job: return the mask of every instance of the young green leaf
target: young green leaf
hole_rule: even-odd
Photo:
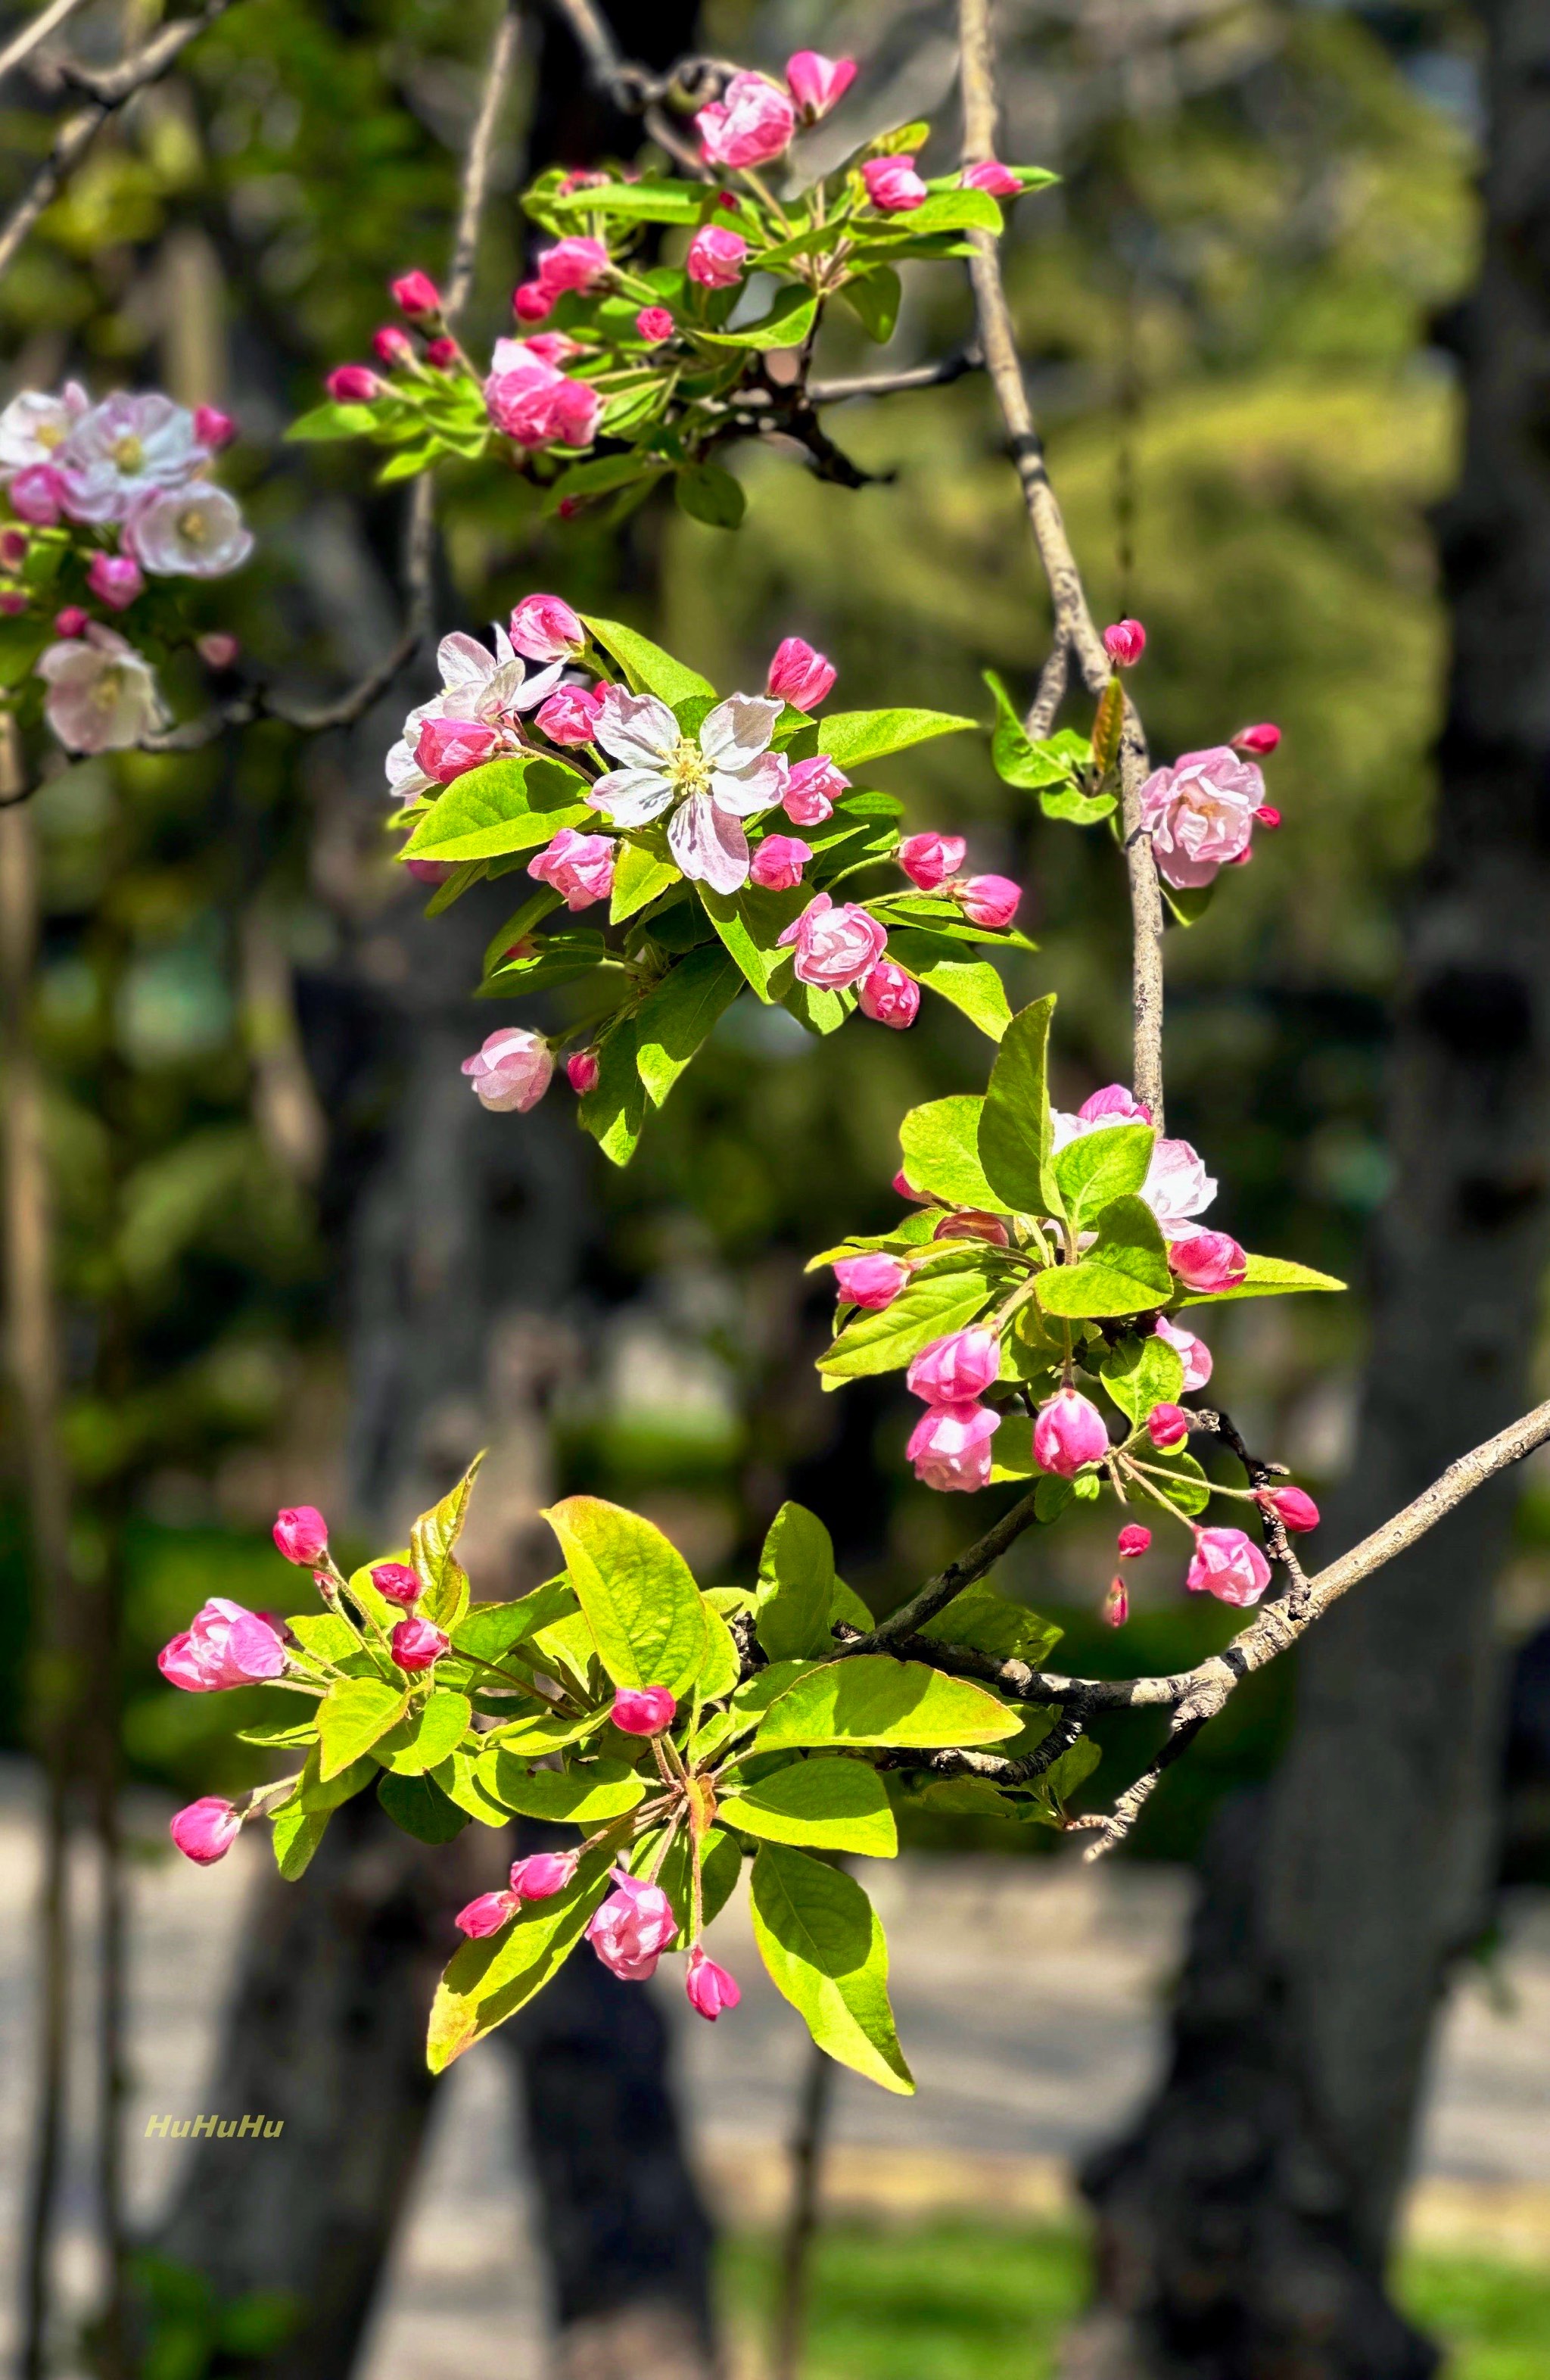
[[[392,1821],[412,1838],[430,1845],[442,1845],[454,1839],[466,1826],[470,1815],[442,1791],[430,1775],[394,1772],[381,1775],[377,1788],[377,1800]]]
[[[997,715],[991,747],[993,764],[1003,781],[1020,789],[1034,790],[1071,783],[1079,769],[1091,763],[1091,746],[1071,730],[1035,743],[1030,739],[999,674],[987,670],[983,674],[994,698]]]
[[[622,841],[616,846],[617,856],[610,908],[611,922],[617,923],[628,920],[680,880],[680,871],[671,860],[662,858],[644,845]]]
[[[724,1618],[710,1604],[708,1598],[703,1598],[707,1633],[707,1658],[696,1686],[703,1704],[729,1697],[738,1682],[742,1665],[738,1646]]]
[[[818,722],[817,750],[832,759],[839,767],[846,771],[939,735],[974,729],[978,723],[971,718],[915,709],[896,709],[875,711],[833,714]]]
[[[471,1706],[466,1695],[444,1688],[436,1688],[418,1715],[411,1713],[374,1746],[374,1756],[401,1776],[418,1776],[436,1767],[457,1749],[469,1730],[472,1714]]]
[[[1050,1163],[1053,1132],[1047,1088],[1047,1042],[1056,1002],[1053,993],[1032,1003],[1016,1015],[1003,1036],[992,1070],[978,1125],[978,1158],[998,1201],[1023,1213],[1060,1214],[1061,1203]]]
[[[434,1780],[444,1794],[470,1816],[489,1827],[501,1828],[509,1825],[512,1812],[485,1789],[478,1777],[476,1759],[467,1751],[458,1750],[433,1771]]]
[[[1154,1214],[1138,1196],[1130,1196],[1112,1201],[1100,1218],[1095,1245],[1073,1265],[1051,1268],[1036,1276],[1036,1295],[1043,1312],[1066,1318],[1120,1318],[1167,1305],[1174,1284],[1168,1267],[1164,1236]]]
[[[760,1559],[756,1630],[760,1645],[771,1661],[809,1657],[832,1650],[829,1620],[835,1577],[833,1548],[829,1531],[817,1517],[797,1503],[787,1501],[779,1509],[766,1536]]]
[[[897,1851],[897,1828],[882,1779],[874,1769],[854,1759],[821,1756],[799,1762],[735,1790],[718,1803],[722,1822],[765,1840],[874,1857],[893,1857]]]
[[[979,1685],[943,1675],[921,1663],[898,1661],[886,1655],[864,1655],[821,1665],[797,1679],[766,1711],[754,1742],[756,1752],[832,1745],[893,1745],[926,1748],[970,1746],[996,1742],[1017,1731],[1022,1719]]]
[[[981,1243],[950,1243],[947,1253],[917,1269],[903,1291],[884,1309],[861,1313],[843,1329],[817,1364],[826,1381],[837,1381],[900,1368],[935,1339],[966,1327],[978,1317],[997,1288],[999,1278],[994,1251]]]
[[[757,1947],[775,1985],[805,2019],[818,2047],[895,2094],[912,2094],[914,2085],[899,2046],[887,1990],[888,1953],[881,1925],[864,1891],[851,1877],[799,1851],[767,1843],[755,1858],[750,1905]]]
[[[523,1903],[513,1922],[497,1935],[465,1944],[450,1961],[435,1994],[428,2032],[427,2058],[431,2072],[438,2073],[529,2000],[547,1983],[580,1938],[593,1912],[607,1893],[614,1852],[604,1846],[583,1860],[570,1887],[559,1896]]]
[[[335,1777],[367,1752],[399,1720],[407,1706],[407,1692],[378,1678],[350,1678],[335,1682],[319,1706],[321,1775],[324,1781]]]
[[[1146,1178],[1156,1136],[1153,1127],[1140,1123],[1102,1126],[1070,1142],[1053,1160],[1053,1170],[1069,1220],[1077,1228],[1085,1228],[1115,1197],[1138,1193]]]
[[[482,959],[481,975],[487,977],[494,971],[516,945],[529,935],[533,929],[561,905],[562,897],[551,886],[544,885],[538,888],[504,922],[487,946]]]
[[[451,1630],[454,1650],[495,1662],[501,1656],[541,1630],[577,1609],[576,1597],[564,1577],[547,1582],[514,1602],[474,1604]]]
[[[904,929],[890,933],[887,953],[908,974],[961,1010],[987,1038],[999,1042],[1012,1016],[1003,983],[991,961],[970,957],[960,941],[926,931]]]
[[[1347,1284],[1338,1279],[1289,1260],[1249,1255],[1245,1280],[1234,1288],[1214,1292],[1181,1292],[1177,1301],[1181,1305],[1312,1291],[1335,1292],[1345,1291]]]
[[[746,508],[746,499],[740,482],[725,469],[713,464],[694,464],[682,468],[675,476],[674,490],[679,510],[706,526],[733,530],[740,525]]]
[[[599,1078],[594,1089],[580,1100],[578,1114],[583,1129],[596,1139],[604,1155],[619,1167],[628,1164],[641,1135],[647,1109],[647,1095],[636,1066],[636,1019],[625,1014],[612,1027],[599,1043]]]
[[[880,265],[842,284],[838,294],[859,318],[869,338],[878,344],[884,343],[893,335],[902,299],[902,284],[899,273],[890,265]]]
[[[454,862],[486,859],[527,850],[548,842],[560,828],[584,829],[597,821],[583,799],[587,781],[567,765],[547,758],[513,755],[488,761],[458,777],[428,809],[399,856]]]
[[[322,1838],[331,1815],[330,1810],[306,1810],[298,1799],[285,1803],[273,1813],[272,1843],[278,1871],[286,1882],[297,1881],[308,1866]]]
[[[646,180],[587,186],[572,191],[558,191],[542,199],[543,212],[576,222],[599,213],[631,221],[683,225],[696,224],[702,216],[705,192],[702,186],[693,181]]]
[[[1134,1425],[1140,1425],[1157,1403],[1176,1403],[1182,1392],[1183,1366],[1181,1356],[1163,1338],[1154,1333],[1140,1337],[1127,1336],[1106,1354],[1099,1369],[1111,1399]]]
[[[1061,1630],[1024,1606],[1014,1602],[981,1582],[965,1588],[926,1625],[924,1633],[943,1643],[963,1645],[1001,1659],[1019,1659],[1035,1668],[1042,1664],[1061,1636]]]
[[[617,1686],[663,1686],[680,1697],[700,1671],[708,1652],[704,1609],[693,1576],[679,1551],[650,1523],[620,1507],[589,1496],[569,1498],[544,1512],[560,1541],[569,1572],[605,1670]]]
[[[915,1192],[932,1194],[954,1207],[968,1207],[1003,1213],[1010,1210],[992,1187],[980,1162],[978,1142],[984,1101],[975,1096],[956,1095],[927,1102],[910,1111],[902,1121],[900,1138],[905,1177]]]
[[[1193,1517],[1205,1511],[1210,1502],[1210,1484],[1198,1460],[1182,1450],[1161,1454],[1147,1451],[1144,1455],[1149,1486],[1157,1489],[1185,1517]]]
[[[454,1555],[465,1522],[474,1482],[483,1460],[483,1451],[477,1454],[457,1484],[431,1511],[419,1516],[411,1528],[410,1560],[421,1585],[421,1611],[438,1626],[449,1629],[464,1615],[468,1604],[468,1581]]]
[[[696,336],[711,345],[764,351],[800,346],[811,332],[817,310],[817,297],[801,284],[788,284],[780,289],[769,313],[756,322],[727,332],[696,331]]]
[[[1094,726],[1093,744],[1095,762],[1100,772],[1107,772],[1117,762],[1123,728],[1125,703],[1122,683],[1116,673],[1111,676],[1099,702]]]
[[[625,624],[584,614],[584,623],[597,642],[623,666],[635,690],[653,693],[671,705],[695,695],[715,696],[711,684]]]
[[[636,1019],[636,1063],[640,1078],[654,1104],[660,1108],[719,1019],[742,989],[743,976],[730,953],[713,943],[689,951],[653,989],[643,1002]]]
[[[599,1760],[560,1771],[535,1770],[520,1778],[512,1775],[503,1785],[506,1805],[523,1815],[550,1821],[594,1828],[636,1807],[647,1796],[647,1780],[639,1772],[618,1762]]]

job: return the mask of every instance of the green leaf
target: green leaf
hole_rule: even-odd
[[[521,1599],[502,1603],[482,1603],[472,1606],[450,1631],[454,1650],[492,1661],[536,1633],[574,1612],[579,1607],[567,1580],[561,1578],[544,1583]]]
[[[306,1810],[297,1799],[285,1803],[272,1814],[272,1847],[279,1873],[286,1882],[297,1881],[309,1863],[324,1834],[331,1814],[328,1810]]]
[[[336,1775],[325,1777],[321,1767],[321,1746],[313,1746],[295,1784],[294,1797],[307,1812],[331,1811],[351,1799],[375,1779],[376,1762],[370,1755],[361,1755]]]
[[[321,1661],[339,1663],[361,1652],[362,1640],[358,1633],[343,1615],[333,1611],[303,1613],[288,1619],[286,1624],[305,1652]]]
[[[467,1577],[454,1559],[454,1549],[464,1524],[475,1478],[483,1461],[483,1451],[477,1454],[457,1484],[431,1511],[419,1516],[411,1528],[410,1560],[421,1585],[420,1609],[437,1625],[450,1630],[468,1608]]]
[[[638,182],[593,186],[544,197],[543,209],[557,217],[581,219],[598,213],[634,221],[684,225],[698,223],[703,212],[706,194],[702,185],[690,181],[645,180]]]
[[[1177,922],[1187,928],[1199,921],[1211,903],[1216,888],[1216,880],[1203,886],[1185,888],[1172,886],[1159,876],[1160,890]]]
[[[514,1921],[495,1936],[466,1943],[452,1959],[438,1986],[430,2020],[426,2057],[431,2071],[438,2074],[476,2042],[519,2010],[548,1982],[581,1937],[591,1915],[606,1895],[615,1852],[605,1845],[583,1860],[570,1887],[559,1896],[522,1903]]]
[[[1051,1268],[1036,1276],[1036,1296],[1043,1312],[1067,1318],[1119,1318],[1167,1305],[1174,1284],[1168,1267],[1165,1240],[1156,1216],[1139,1196],[1123,1196],[1110,1203],[1099,1220],[1095,1245],[1074,1265]]]
[[[1049,1524],[1057,1520],[1072,1499],[1074,1492],[1072,1482],[1069,1479],[1047,1475],[1040,1478],[1035,1492],[1035,1519],[1041,1524]]]
[[[618,1506],[595,1498],[575,1495],[544,1512],[561,1544],[568,1570],[605,1670],[616,1685],[636,1688],[660,1685],[681,1697],[700,1671],[708,1651],[704,1610],[695,1580],[681,1554],[651,1523]]]
[[[718,935],[763,1005],[774,1004],[769,982],[779,969],[790,964],[790,952],[779,947],[779,934],[803,911],[811,896],[805,885],[781,893],[749,887],[733,895],[717,894],[701,886],[698,897]]]
[[[560,1772],[539,1770],[503,1781],[503,1797],[509,1808],[532,1817],[594,1828],[636,1807],[647,1796],[647,1779],[620,1762],[599,1760]]]
[[[599,1043],[599,1077],[595,1088],[580,1100],[578,1113],[583,1129],[592,1135],[610,1160],[621,1168],[630,1162],[644,1125],[647,1099],[636,1063],[636,1029],[634,1016],[624,1015],[618,1020]]]
[[[992,762],[1003,781],[1020,789],[1035,790],[1070,783],[1078,770],[1091,763],[1091,745],[1070,729],[1035,744],[1028,736],[1001,679],[995,672],[987,671],[982,674],[994,698],[997,716],[991,741]]]
[[[909,236],[922,237],[943,231],[981,228],[999,234],[1004,226],[999,206],[989,192],[970,188],[957,188],[930,196],[918,207],[891,220]]]
[[[886,1655],[860,1655],[849,1659],[821,1664],[795,1681],[766,1711],[754,1742],[756,1752],[828,1745],[895,1745],[926,1748],[971,1746],[996,1742],[1017,1731],[1022,1719],[979,1685],[942,1674],[919,1662],[898,1661]]]
[[[610,910],[610,921],[618,924],[635,916],[681,878],[681,872],[672,861],[659,856],[645,845],[623,841],[616,845],[616,860]]]
[[[1053,1131],[1047,1088],[1047,1043],[1056,1001],[1051,993],[1019,1012],[1003,1036],[990,1076],[977,1133],[978,1158],[999,1203],[1023,1213],[1059,1214],[1061,1206],[1050,1162]]]
[[[471,1725],[472,1710],[466,1695],[448,1689],[435,1688],[418,1714],[409,1712],[390,1735],[378,1741],[374,1755],[399,1775],[417,1776],[437,1767],[461,1745]]]
[[[1179,1305],[1230,1301],[1263,1295],[1291,1293],[1304,1291],[1340,1292],[1348,1285],[1338,1279],[1289,1260],[1249,1255],[1244,1282],[1232,1289],[1215,1292],[1183,1292],[1178,1298]]]
[[[339,404],[326,403],[309,411],[291,423],[284,434],[287,442],[320,442],[344,439],[366,433],[378,427],[381,417],[376,406],[365,404]]]
[[[1094,760],[1100,773],[1107,773],[1117,762],[1123,730],[1125,701],[1122,683],[1117,672],[1110,677],[1098,704],[1093,733]]]
[[[768,314],[757,322],[721,332],[696,329],[696,337],[714,346],[765,351],[800,346],[810,333],[817,314],[817,299],[814,292],[800,284],[788,284],[781,288]]]
[[[924,1633],[943,1643],[963,1645],[1001,1659],[1018,1659],[1036,1668],[1043,1663],[1063,1633],[1059,1627],[981,1582],[964,1589],[926,1625]]]
[[[430,1845],[442,1845],[454,1839],[469,1823],[469,1814],[450,1798],[429,1774],[383,1773],[377,1786],[378,1802],[395,1825],[418,1840]]]
[[[877,759],[943,735],[975,729],[978,722],[967,717],[908,708],[831,715],[818,723],[817,748],[847,771],[865,761]]]
[[[728,1830],[715,1825],[705,1836],[701,1848],[703,1921],[708,1926],[733,1894],[741,1871],[743,1850]],[[692,1913],[692,1865],[688,1835],[680,1831],[662,1864],[656,1879],[666,1895],[679,1924],[679,1934],[670,1948],[684,1948]],[[641,1875],[650,1866],[662,1840],[660,1828],[642,1836],[633,1847],[627,1864],[632,1874]]]
[[[1116,798],[1110,794],[1084,795],[1072,785],[1043,788],[1039,796],[1041,811],[1048,818],[1083,826],[1100,822],[1111,816],[1117,808]]]
[[[1102,1379],[1114,1402],[1134,1425],[1140,1425],[1157,1403],[1177,1402],[1182,1390],[1183,1366],[1181,1356],[1161,1337],[1154,1333],[1140,1337],[1126,1337],[1104,1357],[1100,1367]]]
[[[885,1372],[902,1366],[935,1339],[963,1329],[976,1318],[994,1291],[998,1277],[994,1252],[980,1243],[950,1243],[947,1253],[916,1270],[904,1290],[884,1309],[861,1313],[842,1330],[817,1363],[827,1379],[838,1380]]]
[[[483,1825],[499,1828],[510,1824],[510,1809],[486,1790],[478,1776],[476,1759],[461,1749],[438,1767],[433,1780],[454,1804]]]
[[[741,524],[747,504],[741,483],[730,473],[714,464],[695,464],[681,470],[675,475],[674,491],[679,509],[702,524],[723,529],[734,529]]]
[[[1205,1511],[1211,1500],[1211,1485],[1198,1461],[1183,1450],[1162,1454],[1148,1451],[1145,1455],[1149,1485],[1155,1488],[1188,1518]]]
[[[733,1791],[718,1803],[721,1822],[765,1840],[875,1857],[896,1856],[897,1828],[882,1779],[872,1767],[848,1758],[821,1756],[796,1763]]]
[[[893,335],[902,299],[902,283],[899,273],[890,265],[880,265],[842,284],[839,295],[858,317],[869,338],[880,345]]]
[[[593,637],[624,668],[634,691],[649,691],[671,705],[696,695],[716,696],[709,682],[676,661],[673,657],[624,624],[591,615],[583,615],[584,623]]]
[[[793,1501],[781,1506],[764,1540],[759,1565],[756,1631],[760,1645],[771,1661],[809,1657],[832,1650],[829,1620],[835,1576],[832,1542],[829,1531],[816,1515]]]
[[[1050,1766],[1039,1781],[1042,1794],[1057,1804],[1064,1804],[1085,1778],[1099,1765],[1102,1755],[1101,1747],[1089,1737],[1083,1736]]]
[[[737,1687],[732,1698],[734,1709],[745,1716],[762,1713],[800,1677],[809,1672],[811,1665],[804,1659],[793,1658],[773,1662]]]
[[[321,1776],[326,1782],[367,1752],[399,1720],[407,1706],[408,1694],[378,1678],[351,1678],[335,1682],[319,1706]]]
[[[566,925],[555,929],[538,940],[535,947],[498,968],[481,983],[478,996],[485,999],[522,995],[542,986],[552,988],[590,973],[608,956],[604,935],[597,929]]]
[[[750,1904],[757,1947],[775,1985],[803,2017],[819,2048],[897,2095],[913,2093],[914,2082],[899,2046],[887,1989],[888,1952],[881,1925],[864,1891],[850,1876],[795,1850],[767,1843],[755,1858]]]
[[[1154,1128],[1146,1123],[1104,1125],[1070,1142],[1053,1160],[1053,1171],[1070,1221],[1078,1228],[1085,1227],[1115,1198],[1139,1192],[1145,1180],[1156,1137]]]
[[[504,922],[487,946],[481,964],[481,975],[487,977],[501,965],[509,952],[530,934],[533,929],[562,905],[562,896],[550,886],[544,885],[536,889]]]
[[[508,756],[486,762],[459,777],[433,801],[399,856],[462,862],[521,852],[547,843],[559,828],[596,825],[595,816],[580,797],[587,781],[566,764],[536,756]]]
[[[675,964],[645,999],[636,1019],[636,1063],[640,1078],[654,1104],[660,1108],[721,1016],[741,990],[744,978],[734,960],[722,949],[711,944],[694,949]]]
[[[953,1207],[967,1207],[1005,1213],[1009,1208],[992,1187],[980,1160],[979,1146],[984,1101],[976,1096],[956,1095],[922,1104],[906,1113],[899,1131],[905,1177],[914,1190],[937,1196]]]
[[[705,1665],[696,1682],[696,1690],[703,1703],[710,1703],[730,1695],[738,1682],[742,1664],[737,1645],[725,1620],[705,1597],[704,1601],[708,1648]]]
[[[962,943],[949,938],[905,929],[890,933],[888,955],[915,979],[961,1010],[987,1037],[999,1042],[1012,1015],[1000,975],[988,960],[968,957]]]

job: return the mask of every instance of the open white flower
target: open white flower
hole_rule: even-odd
[[[58,460],[59,452],[76,424],[88,410],[90,402],[86,391],[77,382],[67,382],[60,395],[32,391],[20,392],[0,413],[0,471],[9,473]]]
[[[684,735],[669,706],[652,695],[632,695],[612,685],[603,691],[596,729],[598,743],[624,766],[600,778],[587,799],[621,829],[646,825],[672,809],[667,836],[673,858],[684,876],[729,894],[748,880],[749,853],[743,820],[781,802],[788,783],[789,763],[768,747],[783,706],[780,699],[734,694],[708,713],[696,736]]]
[[[46,648],[36,663],[37,674],[50,684],[43,712],[50,728],[67,749],[86,753],[130,747],[168,721],[150,664],[123,637],[96,622],[88,624],[82,638],[63,640]]]
[[[518,744],[514,723],[518,716],[539,706],[560,683],[565,664],[563,661],[529,674],[527,663],[516,653],[503,626],[493,626],[494,654],[471,635],[454,631],[441,641],[437,656],[444,691],[409,711],[400,738],[387,754],[385,770],[392,796],[407,804],[431,789],[437,783],[419,767],[416,755],[420,728],[430,718],[453,718],[510,729],[513,749]]]
[[[147,572],[156,575],[212,577],[237,569],[249,556],[255,540],[245,526],[237,504],[226,491],[207,481],[195,481],[184,487],[154,492],[139,500],[127,517],[122,543]]]
[[[163,489],[180,487],[197,476],[210,460],[209,449],[199,441],[193,414],[160,392],[115,392],[82,416],[52,458],[65,473],[67,510],[77,519],[97,523],[123,521],[138,500]]]

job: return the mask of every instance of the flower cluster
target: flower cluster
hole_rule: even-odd
[[[16,624],[6,634],[31,652],[37,675],[44,682],[43,714],[66,748],[85,753],[129,747],[168,722],[146,646],[172,642],[176,622],[153,582],[222,577],[246,562],[254,543],[234,498],[209,475],[214,455],[234,435],[234,423],[213,407],[185,408],[163,394],[117,392],[93,405],[78,382],[56,394],[23,391],[0,412],[0,480],[11,521],[0,529],[0,619]],[[236,650],[229,637],[201,638],[201,655],[214,667],[228,666]],[[107,622],[131,613],[141,641],[136,644]]]

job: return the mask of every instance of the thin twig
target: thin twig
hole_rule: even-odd
[[[780,2282],[771,2363],[771,2380],[798,2380],[810,2283],[811,2252],[818,2224],[822,2155],[832,2095],[833,2062],[815,2040],[811,2046],[795,2131],[791,2145],[792,2197],[781,2246]]]
[[[50,5],[27,22],[0,54],[0,80],[7,76],[85,4],[85,0],[50,0]]]
[[[984,369],[985,358],[977,344],[973,342],[938,361],[889,372],[880,372],[841,381],[810,382],[806,388],[807,401],[815,406],[844,402],[855,398],[879,396],[949,384],[970,373]]]
[[[910,1601],[897,1609],[868,1634],[849,1639],[837,1646],[837,1658],[896,1649],[900,1640],[913,1636],[970,1585],[985,1574],[1035,1520],[1035,1494],[1032,1491],[1017,1502],[973,1545],[932,1578]]]
[[[522,27],[519,10],[507,2],[495,34],[486,69],[478,111],[470,139],[463,174],[458,219],[442,311],[449,327],[454,326],[469,296],[476,265],[483,211],[487,198],[500,115],[511,85],[520,50]]]

